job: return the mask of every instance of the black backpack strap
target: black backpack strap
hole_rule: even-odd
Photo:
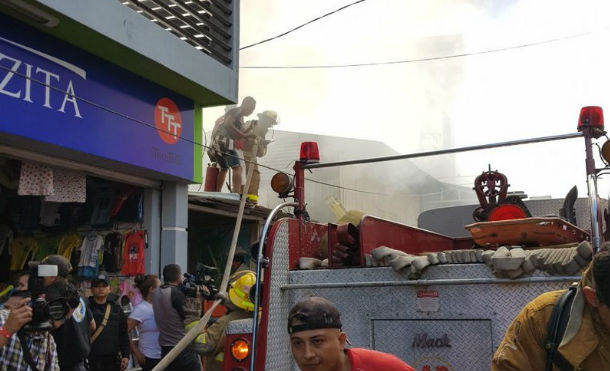
[[[38,371],[37,366],[31,355],[30,350],[27,346],[27,342],[25,338],[25,334],[21,331],[19,331],[18,334],[18,338],[20,342],[22,351],[23,357],[31,369],[33,371]]]
[[[576,286],[572,286],[562,294],[556,302],[549,322],[547,328],[547,337],[545,341],[546,355],[545,371],[551,371],[553,363],[562,371],[571,371],[575,369],[560,353],[558,349],[566,329],[569,318],[571,307],[576,291]]]

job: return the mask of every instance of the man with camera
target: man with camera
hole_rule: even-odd
[[[87,368],[87,358],[90,352],[90,335],[95,329],[95,323],[92,316],[91,311],[86,302],[80,295],[76,287],[72,284],[68,282],[67,278],[72,270],[72,266],[68,259],[61,255],[53,254],[44,258],[41,263],[44,264],[56,265],[58,267],[57,276],[44,277],[44,283],[48,291],[57,292],[57,296],[64,297],[69,305],[69,311],[61,326],[51,332],[56,343],[60,369],[63,371],[85,371]]]
[[[176,264],[168,264],[163,269],[163,273],[164,285],[153,292],[152,304],[156,323],[159,330],[159,342],[162,352],[164,358],[185,335],[186,305],[186,296],[180,288],[182,281],[182,272],[180,266]],[[201,370],[201,363],[198,357],[191,347],[187,347],[169,364],[166,370],[187,371],[191,370],[196,371]]]
[[[30,265],[30,272],[28,286],[28,291],[21,292],[19,297],[13,300],[9,308],[0,310],[0,370],[12,370],[55,371],[59,370],[58,356],[55,342],[50,333],[52,329],[62,325],[69,312],[69,306],[65,297],[61,297],[61,291],[49,289],[44,283],[47,277],[57,276],[58,265],[42,264],[37,262]]]

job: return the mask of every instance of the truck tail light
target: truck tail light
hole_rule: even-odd
[[[248,357],[250,351],[248,342],[244,339],[238,338],[231,343],[231,355],[235,360],[240,362],[244,360]]]
[[[588,128],[598,129],[603,131],[604,129],[603,111],[601,107],[597,106],[588,106],[582,108],[580,114],[578,124],[578,131],[582,131],[583,129]]]
[[[300,159],[301,162],[310,163],[317,163],[320,161],[320,157],[317,142],[301,142]]]

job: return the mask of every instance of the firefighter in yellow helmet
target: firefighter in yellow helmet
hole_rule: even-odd
[[[224,347],[226,339],[226,327],[230,321],[251,318],[253,314],[254,305],[250,298],[250,291],[254,290],[254,286],[256,282],[256,275],[254,271],[245,270],[236,272],[230,279],[230,287],[228,291],[228,301],[224,304],[227,308],[227,313],[207,328],[206,332],[199,336],[194,342],[193,347],[197,353],[206,356],[206,371],[222,371],[222,365],[224,358]]]

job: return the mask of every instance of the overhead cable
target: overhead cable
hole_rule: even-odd
[[[359,0],[341,7],[333,11],[320,16],[313,19],[290,30],[276,36],[254,43],[240,48],[239,50],[244,50],[254,46],[262,44],[284,36],[314,22],[352,6],[367,0]]]
[[[547,44],[574,38],[582,37],[594,33],[594,31],[583,33],[557,38],[542,41],[499,48],[475,52],[442,56],[403,60],[379,62],[372,62],[348,64],[326,65],[313,65],[291,66],[240,66],[241,69],[322,69],[339,68],[362,67],[401,64],[421,62],[425,62],[457,58],[501,52],[517,49]]]

